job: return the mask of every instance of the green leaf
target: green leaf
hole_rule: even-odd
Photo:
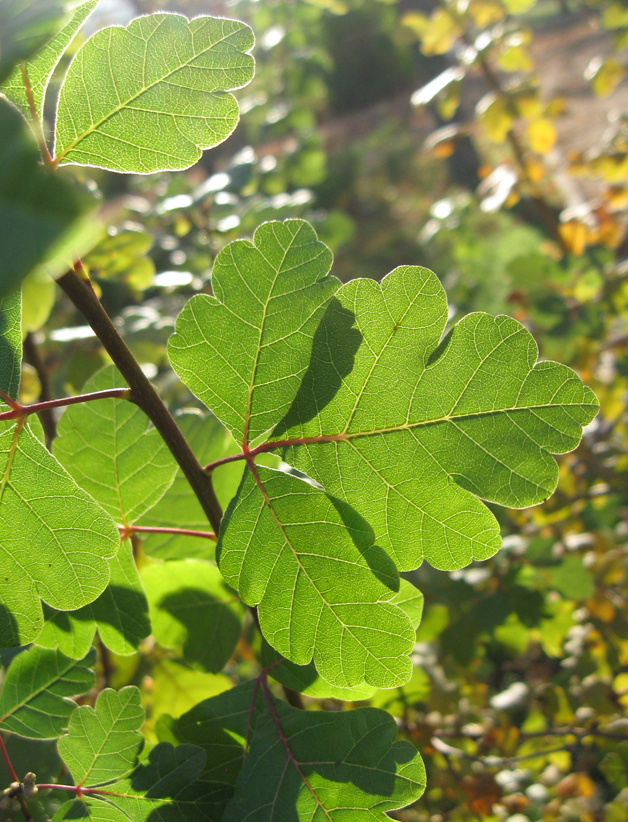
[[[58,740],[58,749],[76,784],[86,787],[100,785],[125,777],[135,766],[144,742],[140,729],[144,720],[144,711],[141,705],[139,689],[129,685],[117,692],[108,688],[99,694],[94,707],[82,706],[75,710],[69,722],[67,734]]]
[[[109,560],[110,574],[109,585],[95,601],[75,611],[58,611],[48,607],[44,608],[45,623],[42,633],[36,638],[39,645],[60,649],[65,655],[77,658],[84,655],[92,643],[97,629],[103,643],[116,654],[127,655],[134,653],[140,642],[150,634],[151,626],[148,611],[148,604],[135,563],[130,542],[126,539],[121,544],[116,556]]]
[[[163,743],[156,746],[149,755],[128,777],[109,784],[106,789],[113,794],[84,794],[81,800],[67,802],[54,817],[54,822],[65,820],[90,819],[96,822],[118,822],[124,819],[134,822],[144,822],[150,819],[177,820],[181,822],[196,822],[207,817],[208,789],[203,783],[196,781],[203,767],[206,754],[196,746],[183,745],[173,748],[167,744]]]
[[[0,83],[1,85],[20,62],[28,60],[41,49],[63,24],[68,4],[67,0],[4,0],[0,6]]]
[[[177,318],[175,334],[170,338],[168,349],[171,362],[178,375],[230,430],[239,442],[250,443],[276,425],[289,408],[309,361],[313,336],[327,301],[339,287],[339,281],[327,276],[332,260],[331,251],[319,241],[310,225],[302,220],[266,223],[256,230],[253,242],[241,240],[230,244],[217,256],[212,274],[212,285],[215,296],[197,295],[191,299]]]
[[[141,518],[138,524],[149,526],[179,528],[204,531],[208,529],[207,518],[182,471],[179,469],[171,486],[166,492],[158,505]],[[176,421],[195,455],[201,463],[205,464],[237,452],[237,447],[233,439],[216,418],[194,409],[187,409],[176,416]],[[213,543],[204,538],[166,534],[142,534],[142,547],[147,554],[164,560],[188,557],[213,558]],[[225,508],[236,492],[242,475],[243,464],[236,462],[221,466],[213,475],[213,484],[221,506]]]
[[[85,658],[79,661],[67,658],[59,652],[33,646],[17,656],[9,667],[0,696],[0,728],[30,738],[42,739],[58,737],[64,732],[76,705],[69,697],[83,694],[93,686],[95,678],[91,668],[95,660],[95,652],[91,651]]]
[[[190,21],[178,14],[152,14],[132,21],[127,28],[111,27],[99,31],[80,49],[71,64],[60,93],[55,134],[55,158],[62,164],[75,163],[106,168],[116,171],[146,173],[167,169],[185,169],[199,160],[203,149],[217,145],[232,133],[239,119],[238,104],[230,91],[246,85],[254,75],[254,60],[249,53],[255,43],[251,29],[239,21],[200,16]]]
[[[0,297],[15,290],[26,275],[37,265],[75,245],[76,235],[72,232],[82,224],[80,218],[87,209],[88,199],[69,179],[41,166],[39,150],[27,123],[15,107],[0,96],[0,162],[3,172],[0,178]]]
[[[59,423],[58,434],[53,446],[55,455],[82,488],[90,493],[118,523],[132,524],[157,503],[171,484],[176,472],[176,465],[165,443],[138,406],[127,400],[109,398],[71,406],[66,409]],[[113,364],[98,371],[84,386],[84,393],[126,386],[125,382]]]
[[[208,789],[211,802],[208,811],[208,818],[213,822],[220,822],[225,809],[231,798],[244,760],[244,743],[254,727],[258,715],[263,708],[263,697],[260,689],[254,686],[254,682],[247,682],[217,696],[204,700],[178,719],[166,716],[160,718],[157,724],[158,738],[178,745],[199,745],[205,751],[206,759],[201,778]]]
[[[409,656],[416,636],[411,621],[401,608],[390,601],[399,589],[398,573],[386,553],[375,544],[368,524],[349,507],[309,483],[283,472],[257,466],[254,473],[247,468],[240,488],[223,519],[217,549],[220,569],[225,579],[249,605],[259,605],[260,626],[269,643],[286,658],[302,666],[313,660],[322,677],[336,687],[353,687],[365,681],[374,687],[392,687],[408,681],[412,668]]]
[[[559,473],[552,455],[573,450],[581,439],[582,427],[593,419],[599,407],[596,396],[570,368],[553,362],[536,362],[538,350],[531,334],[516,320],[476,313],[463,318],[443,340],[447,311],[445,292],[434,274],[419,267],[400,267],[379,283],[356,279],[343,286],[332,301],[316,335],[326,344],[313,347],[312,361],[293,406],[273,435],[307,442],[288,449],[284,458],[322,485],[326,491],[348,503],[372,525],[377,541],[403,571],[417,567],[425,557],[434,567],[450,570],[493,555],[500,546],[499,527],[479,498],[518,509],[540,503],[554,491]],[[362,341],[353,356],[356,328]],[[354,318],[355,329],[345,320],[348,313]]]
[[[332,698],[349,701],[367,700],[377,693],[377,689],[365,684],[350,688],[344,688],[331,685],[320,676],[313,663],[303,666],[296,665],[288,660],[282,658],[266,641],[262,639],[262,666],[270,668],[269,676],[291,689],[302,693],[313,698],[322,699]],[[401,578],[399,590],[391,600],[405,611],[416,631],[420,623],[423,609],[423,594],[407,581]],[[396,689],[393,693],[408,688],[410,683],[401,689]],[[379,693],[391,695],[391,691],[385,690]],[[418,669],[414,668],[412,676],[413,680]]]
[[[102,508],[76,484],[26,425],[20,432],[18,426],[5,421],[0,424],[0,600],[5,611],[0,622],[0,646],[5,647],[32,641],[42,629],[41,599],[56,609],[73,610],[91,602],[102,593],[109,581],[109,560],[119,549],[119,535],[115,524]]]
[[[85,21],[95,8],[99,0],[84,0],[73,5],[65,3],[68,8],[65,25],[38,53],[27,62],[26,68],[35,106],[40,119],[43,119],[45,93],[52,75],[61,58]],[[0,85],[0,91],[19,108],[28,120],[31,116],[30,108],[24,85],[21,68],[16,68],[3,85]],[[33,0],[33,4],[39,8],[35,9],[41,14],[41,0]]]
[[[19,289],[6,297],[0,297],[0,390],[17,400],[21,374],[22,352],[21,303],[21,295]]]
[[[393,718],[384,712],[373,708],[359,708],[349,712],[302,711],[273,699],[276,718],[267,707],[257,719],[251,745],[238,779],[234,796],[226,810],[222,822],[240,822],[244,819],[262,822],[282,822],[286,819],[342,821],[352,819],[384,820],[386,812],[405,806],[417,800],[425,790],[425,770],[417,750],[407,741],[394,742],[397,732]],[[278,719],[283,739],[276,724]]]
[[[142,569],[142,579],[149,598],[153,636],[165,648],[182,648],[185,662],[199,665],[205,670],[215,673],[221,671],[233,653],[240,637],[245,609],[239,599],[225,584],[218,569],[210,563],[199,559],[193,559],[149,565]]]

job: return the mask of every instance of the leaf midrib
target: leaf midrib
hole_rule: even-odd
[[[70,660],[70,664],[62,671],[58,671],[55,677],[44,685],[33,692],[25,699],[20,702],[0,718],[0,724],[12,716],[20,709],[26,706],[38,696],[50,688],[53,684],[62,680],[64,675],[68,673],[74,667],[78,665],[80,661]]]
[[[65,148],[55,157],[54,162],[57,164],[67,156],[76,146],[90,135],[96,131],[106,122],[121,111],[127,108],[132,103],[152,88],[161,83],[182,69],[188,66],[200,57],[212,50],[223,41],[227,40],[239,31],[238,29],[219,39],[214,42],[207,48],[195,54],[193,58],[180,65],[175,69],[160,77],[123,102],[119,103],[114,109],[79,135]],[[145,48],[148,42],[144,39]],[[176,118],[176,114],[172,115]]]

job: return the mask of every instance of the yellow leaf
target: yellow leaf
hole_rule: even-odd
[[[477,27],[484,28],[493,24],[499,22],[505,18],[505,11],[503,5],[496,0],[471,0],[467,10]]]
[[[586,248],[588,239],[589,232],[587,226],[575,220],[570,220],[560,225],[559,230],[561,236],[570,253],[576,256],[580,256]]]
[[[537,0],[503,0],[505,7],[510,14],[522,14],[528,11],[536,4]]]
[[[435,10],[429,18],[422,14],[414,12],[407,12],[402,19],[402,23],[411,29],[421,41],[421,49],[425,55],[443,54],[450,50],[461,33],[461,29],[454,19],[445,9],[440,8]]]
[[[480,124],[489,139],[496,143],[503,143],[514,122],[514,118],[508,109],[506,102],[500,97],[490,93],[480,100],[476,108],[476,113]]]
[[[497,60],[499,67],[503,70],[509,72],[514,72],[518,71],[527,72],[533,70],[534,64],[526,48],[521,45],[505,45],[500,50]]]
[[[539,154],[546,154],[555,144],[557,135],[553,123],[548,119],[544,118],[540,118],[529,123],[527,127],[526,132],[530,148],[535,152]]]
[[[517,110],[521,117],[528,120],[538,119],[543,113],[543,105],[539,99],[537,94],[533,93],[528,93],[524,94],[518,95],[515,102]]]
[[[590,62],[585,74],[586,79],[590,81],[595,94],[599,97],[604,97],[609,95],[626,75],[626,69],[617,60],[610,58],[602,61],[598,56]]]

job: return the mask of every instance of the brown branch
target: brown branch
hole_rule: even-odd
[[[222,510],[214,491],[211,477],[204,471],[169,411],[142,370],[95,294],[88,280],[83,279],[77,272],[78,265],[56,281],[87,321],[121,373],[131,389],[131,398],[147,415],[170,450],[197,497],[214,531],[218,532],[222,515]]]

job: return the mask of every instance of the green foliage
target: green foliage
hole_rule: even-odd
[[[144,712],[141,706],[139,689],[129,686],[117,692],[108,688],[100,693],[94,706],[82,706],[75,710],[68,725],[67,734],[58,740],[58,751],[78,785],[93,785],[104,784],[126,776],[133,768],[143,745],[143,737],[140,730],[144,720]]]
[[[109,583],[109,559],[115,555],[119,546],[118,530],[110,517],[87,493],[80,488],[28,427],[3,421],[0,436],[0,544],[3,550],[0,562],[0,596],[4,605],[1,627],[1,642],[6,647],[31,641],[41,632],[43,623],[41,599],[53,608],[71,610],[93,602]]]
[[[81,0],[75,4],[63,3],[66,9],[65,24],[51,40],[44,34],[45,45],[32,57],[26,61],[25,67],[32,91],[33,102],[39,117],[43,118],[43,107],[47,88],[53,73],[64,53],[83,24],[98,4],[98,0]],[[17,106],[27,119],[31,119],[30,105],[24,85],[22,71],[19,66],[4,82],[0,81],[0,90]],[[42,0],[36,0],[30,3],[32,11],[36,12],[38,21],[41,20]]]
[[[22,306],[21,292],[18,290],[5,297],[0,297],[0,390],[16,400],[19,386],[22,360],[22,318],[21,314]]]
[[[157,503],[174,479],[176,464],[162,439],[139,408],[126,400],[106,399],[68,408],[62,416],[54,446],[54,455],[79,485],[95,499],[115,521],[124,525],[131,525]],[[109,365],[96,374],[84,385],[84,392],[88,393],[127,386],[115,366]]]
[[[69,4],[66,0],[4,0],[0,9],[0,84],[4,83],[14,67],[22,61],[27,61],[43,47],[63,24]]]
[[[69,698],[86,693],[94,683],[94,675],[91,669],[95,660],[95,654],[92,650],[80,661],[68,658],[59,652],[34,646],[15,657],[5,676],[0,699],[0,728],[33,739],[43,739],[59,737],[66,729],[76,704]]]
[[[157,13],[97,32],[76,53],[72,42],[97,0],[61,4],[6,0],[0,14],[0,132],[0,390],[0,573],[2,665],[0,770],[6,782],[2,814],[29,820],[180,821],[406,819],[595,816],[626,822],[621,715],[627,704],[626,529],[625,309],[628,304],[620,212],[626,205],[625,120],[617,117],[605,145],[568,156],[561,168],[606,179],[589,209],[559,212],[563,186],[550,178],[542,156],[560,148],[559,102],[543,100],[533,75],[532,26],[549,12],[527,0],[444,0],[424,15],[380,0],[235,1],[234,12],[248,22]],[[414,72],[421,89],[411,100],[460,121],[427,139],[428,160],[417,151],[424,119],[406,119],[405,93]],[[605,56],[586,70],[596,93],[617,94],[622,62]],[[187,174],[138,175],[187,168],[233,132],[241,111],[247,113],[235,151],[223,146]],[[104,202],[103,223],[86,219],[72,176]],[[471,123],[460,90],[473,74],[488,84]],[[601,18],[621,39],[625,21],[612,2]],[[253,77],[253,29],[258,35],[256,84],[234,99]],[[192,12],[193,0],[175,0],[170,8]],[[376,108],[336,118],[370,100]],[[406,261],[426,260],[437,275]],[[63,396],[81,385],[88,397]],[[103,170],[140,173],[113,178]],[[41,119],[56,110],[54,127]]]
[[[338,280],[327,276],[332,260],[331,252],[317,239],[312,227],[299,219],[282,223],[269,223],[257,229],[253,242],[238,241],[229,245],[217,258],[212,274],[213,297],[201,295],[191,300],[177,319],[176,332],[169,343],[170,360],[178,375],[227,427],[239,441],[252,442],[276,425],[290,406],[309,361],[312,336],[322,315],[325,303],[338,287]]]
[[[143,569],[142,580],[148,593],[151,612],[152,632],[156,640],[165,648],[180,648],[184,659],[190,664],[197,664],[205,670],[216,673],[222,670],[233,653],[242,631],[243,607],[236,595],[226,586],[217,568],[206,561],[192,559],[151,565]]]
[[[3,171],[0,181],[0,297],[16,289],[24,278],[34,267],[55,255],[63,254],[69,240],[73,238],[72,232],[86,208],[86,197],[69,181],[40,166],[38,149],[34,138],[21,114],[0,96],[0,161]]]
[[[201,157],[201,150],[215,146],[231,134],[239,119],[237,103],[229,91],[246,85],[252,79],[254,62],[248,53],[253,45],[253,35],[248,27],[236,21],[203,17],[188,21],[181,15],[154,14],[134,21],[125,29],[110,27],[95,34],[81,49],[71,64],[60,93],[55,134],[55,151],[60,164],[76,163],[102,167],[117,171],[148,173],[163,169],[182,169],[192,165]]]

